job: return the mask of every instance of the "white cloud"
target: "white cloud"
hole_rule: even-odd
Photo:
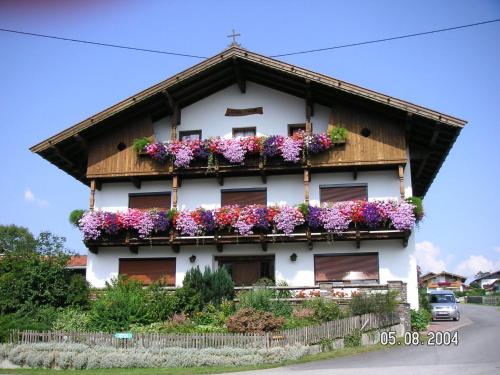
[[[32,202],[36,200],[35,199],[34,195],[30,189],[29,188],[25,190],[24,195],[24,200],[28,202]]]
[[[441,251],[439,247],[429,241],[424,241],[416,244],[416,252],[417,264],[422,268],[423,272],[440,272],[447,269],[447,262],[441,258]]]
[[[500,253],[500,246],[496,246],[495,248],[494,246],[494,250],[498,253]]]
[[[459,274],[470,277],[475,275],[478,271],[489,272],[496,270],[500,268],[500,258],[495,261],[490,260],[481,255],[470,255],[469,258],[459,263],[456,268],[456,272]]]
[[[49,206],[49,202],[47,200],[41,199],[36,198],[34,194],[31,190],[30,188],[27,188],[24,193],[24,200],[27,202],[31,203],[35,203],[38,207],[43,208],[45,208]]]

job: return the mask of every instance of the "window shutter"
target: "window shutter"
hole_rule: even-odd
[[[257,205],[267,205],[267,193],[265,188],[261,190],[251,190],[243,191],[245,190],[225,191],[221,191],[221,206],[234,205],[239,205],[241,206],[258,204]]]
[[[346,281],[379,280],[378,262],[378,253],[374,253],[372,254],[338,255],[315,255],[314,259],[315,269],[315,281],[318,282],[341,281]]]
[[[145,210],[153,208],[159,208],[157,209],[167,210],[171,208],[171,193],[153,193],[151,194],[133,194],[129,195],[129,208],[134,208],[138,209]]]
[[[358,200],[367,200],[367,186],[365,185],[363,186],[350,186],[328,187],[320,187],[320,199],[321,203],[334,203],[343,201]]]
[[[119,259],[119,275],[127,275],[130,279],[140,281],[147,285],[157,281],[161,280],[168,285],[175,286],[176,261],[175,258],[150,258],[146,259]]]

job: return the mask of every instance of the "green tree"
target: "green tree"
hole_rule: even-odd
[[[0,254],[12,252],[27,251],[31,251],[35,248],[36,242],[34,237],[27,228],[18,226],[12,224],[7,226],[3,225],[0,225]]]
[[[23,235],[24,239],[12,241],[13,236],[8,236],[5,242],[12,244],[4,254],[0,263],[0,313],[5,314],[21,311],[30,313],[43,306],[62,307],[73,305],[86,305],[88,298],[88,285],[82,276],[73,274],[66,266],[70,256],[64,247],[65,239],[48,232],[41,233],[35,241],[31,244],[32,235],[27,229],[16,232]]]

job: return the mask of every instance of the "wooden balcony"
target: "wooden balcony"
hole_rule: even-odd
[[[202,247],[209,245],[215,246],[219,252],[223,251],[224,245],[243,244],[255,244],[260,246],[263,251],[267,251],[269,244],[284,243],[303,243],[310,250],[312,250],[315,242],[351,241],[356,244],[356,248],[360,248],[363,241],[382,240],[398,240],[402,241],[403,246],[407,246],[409,236],[411,235],[411,231],[403,231],[382,228],[377,230],[357,229],[349,230],[340,234],[336,234],[325,232],[315,232],[308,229],[300,229],[290,235],[266,233],[242,236],[235,233],[217,233],[212,235],[200,236],[181,236],[175,233],[166,233],[155,235],[146,239],[142,239],[129,233],[123,233],[120,235],[105,237],[97,240],[88,240],[84,242],[90,252],[97,253],[100,247],[128,247],[131,252],[137,253],[139,246],[170,246],[175,252],[179,252],[182,246],[190,245],[194,245]]]

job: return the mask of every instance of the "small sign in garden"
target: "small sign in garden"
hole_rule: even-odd
[[[130,332],[127,332],[123,333],[115,333],[114,337],[118,339],[131,339],[133,338],[133,334]]]

